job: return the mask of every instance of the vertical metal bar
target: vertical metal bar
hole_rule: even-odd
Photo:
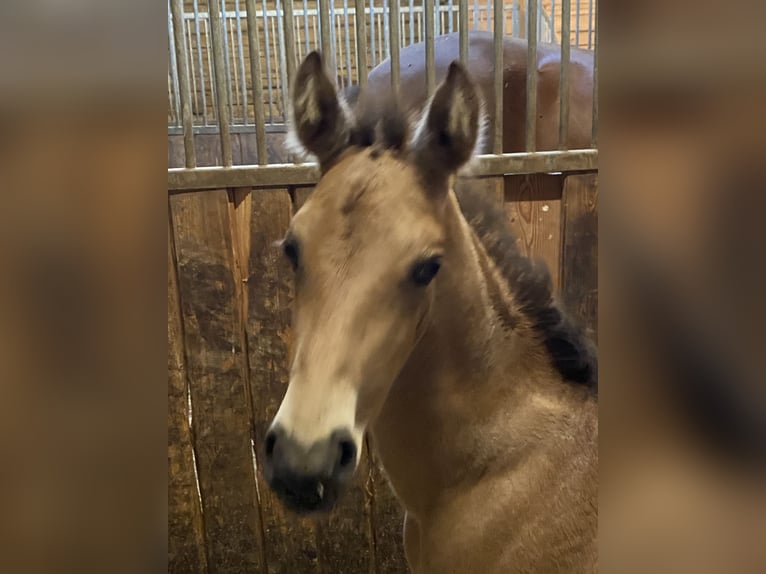
[[[212,2],[209,8],[213,45],[214,74],[217,90],[218,117],[221,143],[222,159],[224,167],[232,166],[232,149],[230,133],[230,115],[226,111],[231,109],[226,84],[226,71],[224,59],[223,41],[224,37],[220,10],[222,5],[218,2]]]
[[[225,67],[225,86],[227,94],[229,117],[229,122],[233,124],[233,106],[231,105],[232,99],[232,85],[230,59],[229,47],[228,36],[227,38],[226,9],[225,0],[220,0],[219,7],[222,11],[218,13],[219,20],[222,26],[222,34],[221,36],[222,40],[223,52]]]
[[[245,62],[243,40],[241,20],[240,0],[235,0],[235,7],[236,29],[237,38],[238,58],[240,73],[243,113],[243,122],[246,126],[248,122],[248,105],[246,79],[245,68]]]
[[[588,50],[592,49],[593,31],[594,24],[593,15],[593,0],[588,0]]]
[[[194,0],[193,4],[195,28],[197,54],[198,60],[198,65],[200,80],[200,87],[203,111],[203,125],[207,127],[208,123],[206,87],[205,82],[205,71],[203,63],[201,38],[200,29],[200,20],[198,4],[198,0]]]
[[[334,81],[337,77],[337,49],[336,42],[335,19],[335,4],[334,0],[331,0],[329,4],[329,21],[330,25],[329,27],[330,37],[332,73]]]
[[[247,30],[254,109],[257,154],[259,164],[265,165],[267,161],[265,121],[265,117],[263,101],[262,70],[260,52],[260,43],[258,31],[258,23],[255,0],[245,0],[247,21]]]
[[[512,7],[512,35],[515,37],[519,37],[519,0],[513,0]]]
[[[530,1],[536,4],[537,14],[537,27],[538,41],[543,37],[542,32],[543,14],[543,10],[540,4],[540,0],[532,0]]]
[[[198,95],[195,66],[195,59],[193,54],[194,48],[193,48],[191,24],[186,25],[186,19],[184,19],[184,25],[186,32],[186,50],[188,61],[190,80],[191,78],[191,90],[193,101],[192,113],[193,111],[193,121],[194,119],[194,112],[199,109]]]
[[[468,0],[459,0],[459,46],[460,60],[465,66],[468,61]]]
[[[454,7],[453,0],[449,0],[448,5],[448,33],[452,34],[454,30],[453,21],[454,11]]]
[[[424,5],[425,34],[426,38],[425,53],[426,78],[427,94],[429,97],[434,93],[435,87],[434,44],[434,0],[425,0]]]
[[[568,148],[569,106],[570,101],[569,96],[570,45],[569,40],[571,28],[570,18],[571,16],[571,0],[562,0],[562,30],[561,53],[560,82],[560,114],[559,137],[559,149],[563,150]]]
[[[494,86],[495,108],[495,127],[493,151],[497,154],[503,153],[503,99],[504,77],[504,52],[503,48],[504,16],[504,3],[502,0],[494,2],[494,36],[493,40],[494,52]]]
[[[492,11],[493,13],[494,4],[497,3],[493,0],[487,0],[486,8],[487,30],[488,31],[492,29],[490,26],[490,15]]]
[[[387,34],[384,33],[383,29],[383,23],[386,19],[384,13],[379,13],[375,10],[374,0],[370,3],[372,4],[371,9],[375,14],[375,18],[377,30],[377,36],[378,54],[377,59],[380,63],[386,58],[385,51],[385,43],[387,40]]]
[[[598,47],[598,6],[595,13],[594,30],[594,57],[593,80],[593,108],[592,127],[591,144],[593,148],[596,148],[598,143],[598,56],[599,52]]]
[[[479,7],[478,0],[474,0],[473,15],[473,29],[476,30],[479,28],[478,23]]]
[[[556,5],[556,0],[551,0],[550,28],[550,43],[556,43],[555,23]]]
[[[206,39],[206,46],[209,48],[206,50],[207,56],[207,65],[208,77],[210,78],[212,106],[213,106],[215,113],[215,123],[217,123],[217,89],[214,77],[214,69],[212,61],[212,44],[209,17],[209,10],[208,12],[208,20],[204,20],[204,35]]]
[[[303,0],[304,35],[305,45],[305,54],[307,55],[311,51],[309,39],[309,25],[308,4],[307,0]]]
[[[178,72],[178,64],[176,55],[176,51],[173,21],[171,11],[171,2],[168,0],[168,34],[169,44],[170,66],[170,70],[172,81],[174,107],[173,108],[173,113],[177,126],[181,124],[180,119],[181,100],[180,95]]]
[[[580,0],[576,0],[576,30],[575,34],[576,40],[575,44],[579,49],[580,45],[579,37],[580,31]]]
[[[335,69],[334,60],[334,55],[332,54],[331,39],[331,25],[329,15],[329,5],[328,0],[318,0],[320,13],[320,29],[321,39],[320,46],[322,57],[326,71],[330,71],[331,69]]]
[[[369,11],[370,23],[370,49],[371,61],[370,63],[371,67],[375,67],[376,63],[376,39],[375,30],[374,7],[374,0],[370,0],[370,7]]]
[[[365,10],[365,4],[364,0],[355,0],[355,26],[357,38],[357,66],[358,82],[361,91],[367,88],[367,44],[366,33]]]
[[[414,23],[415,17],[414,19],[415,13],[414,2],[413,0],[409,0],[410,34],[410,44],[414,44],[415,25]]]
[[[537,94],[538,75],[537,66],[537,1],[532,1],[527,4],[527,31],[528,45],[527,64],[526,107],[526,152],[532,152],[536,150]]]
[[[233,26],[230,21],[228,27],[229,32],[227,41],[230,42],[231,48],[229,61],[232,69],[233,69],[233,81],[230,87],[234,94],[234,102],[237,107],[241,106],[240,97],[240,92],[239,67],[237,64],[237,53],[235,49],[235,35],[236,18]],[[224,14],[228,20],[227,12],[224,8]]]
[[[392,93],[397,97],[400,87],[400,60],[399,37],[399,0],[388,0],[389,14],[388,13],[389,25],[389,32],[390,38],[389,42],[391,63],[391,81]]]
[[[278,56],[275,63],[279,74],[280,88],[283,112],[283,117],[286,123],[287,117],[287,112],[289,105],[289,98],[288,94],[289,88],[285,63],[285,56],[284,19],[284,14],[281,0],[276,0],[275,4],[276,20],[276,34],[278,42]]]
[[[394,0],[384,0],[384,12],[388,12],[388,14],[383,13],[383,24],[385,40],[384,49],[386,58],[390,57],[391,51],[390,30],[391,24],[390,20],[392,4],[396,1]]]
[[[315,48],[319,50],[319,41],[318,18],[318,12],[312,17],[312,29],[314,41]]]
[[[196,161],[194,145],[194,138],[192,116],[192,107],[191,91],[185,39],[184,38],[183,8],[182,0],[171,0],[171,7],[176,57],[179,67],[178,72],[180,76],[180,105],[183,129],[185,160],[185,167],[190,168],[196,167]]]
[[[296,53],[295,30],[295,24],[292,0],[284,0],[284,18],[285,58],[285,62],[287,78],[287,85],[288,95],[293,81],[296,66]]]
[[[352,33],[350,27],[349,21],[348,0],[343,0],[344,20],[345,48],[346,51],[345,66],[345,74],[347,79],[348,85],[351,85],[352,79],[351,54],[350,38]]]
[[[267,81],[268,96],[269,120],[270,125],[274,123],[273,104],[273,80],[271,68],[270,40],[269,23],[267,4],[266,0],[262,0],[261,2],[264,33],[264,39]]]

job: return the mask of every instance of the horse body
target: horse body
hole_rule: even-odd
[[[526,40],[504,36],[503,145],[503,153],[520,152],[525,150],[527,47]],[[558,148],[560,108],[560,46],[549,44],[538,44],[537,150],[554,150]],[[569,78],[570,100],[569,126],[567,146],[571,149],[591,148],[592,103],[593,93],[593,52],[572,47],[570,53],[570,74]],[[467,67],[486,104],[489,137],[482,143],[478,151],[482,153],[491,153],[495,119],[493,33],[470,30],[468,36],[469,45]],[[425,63],[425,44],[419,43],[402,48],[400,56],[400,99],[405,109],[414,113],[421,111],[427,102]],[[437,84],[443,80],[451,62],[459,58],[459,33],[437,36],[434,43],[435,76]],[[391,94],[391,61],[387,59],[371,71],[368,77],[368,93],[374,100],[385,101]]]
[[[406,511],[404,535],[408,563],[415,574],[457,573],[596,572],[597,431],[596,366],[588,345],[553,302],[549,275],[520,255],[498,216],[497,222],[469,189],[456,188],[455,175],[477,149],[481,120],[479,91],[461,65],[452,63],[411,137],[401,109],[390,115],[350,118],[323,70],[319,56],[313,52],[298,69],[293,98],[295,139],[318,158],[323,173],[315,190],[293,219],[283,246],[297,273],[294,312],[294,356],[288,390],[265,441],[264,475],[285,504],[300,512],[330,510],[355,470],[364,434],[369,431],[390,482]]]

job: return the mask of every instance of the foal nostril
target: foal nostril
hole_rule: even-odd
[[[356,448],[355,443],[351,440],[342,440],[339,444],[340,455],[339,462],[340,468],[345,468],[355,463],[356,457]]]
[[[269,462],[274,458],[274,454],[278,439],[280,433],[278,429],[272,429],[267,432],[266,438],[264,442],[264,447],[266,458]]]

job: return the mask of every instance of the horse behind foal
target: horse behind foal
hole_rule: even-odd
[[[405,550],[411,570],[416,573],[594,572],[596,568],[597,427],[596,364],[589,347],[554,304],[548,274],[519,255],[500,223],[469,191],[458,193],[454,186],[456,172],[470,160],[480,136],[481,100],[465,69],[453,62],[411,136],[406,120],[392,106],[382,115],[351,118],[324,72],[319,54],[310,53],[297,71],[293,99],[293,127],[296,140],[318,159],[322,173],[314,193],[294,217],[282,246],[295,270],[294,350],[288,389],[265,441],[264,473],[270,485],[287,506],[299,512],[330,510],[357,467],[364,433],[370,431],[387,476],[405,510]]]

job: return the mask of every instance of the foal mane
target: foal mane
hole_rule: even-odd
[[[492,204],[467,180],[458,177],[455,191],[463,214],[507,283],[520,312],[530,321],[533,329],[545,346],[554,366],[565,381],[586,387],[597,396],[597,354],[595,348],[585,335],[583,329],[571,320],[554,299],[552,283],[547,266],[542,262],[534,262],[520,253],[505,215]],[[386,149],[405,152],[408,144],[413,121],[395,101],[390,99],[369,106],[363,98],[356,103],[353,114],[349,145],[356,147],[370,147],[381,152]],[[352,114],[346,106],[346,114]]]

